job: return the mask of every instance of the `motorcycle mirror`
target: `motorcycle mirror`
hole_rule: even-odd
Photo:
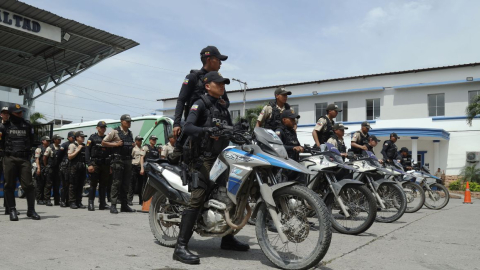
[[[304,148],[310,148],[312,146],[309,144],[304,144]]]

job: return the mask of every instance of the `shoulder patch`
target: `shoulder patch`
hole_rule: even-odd
[[[277,136],[278,135],[281,135],[281,132],[280,131],[276,131]]]
[[[198,108],[198,104],[197,106],[196,104],[192,106],[190,110],[192,111],[196,111]]]
[[[384,146],[388,146],[390,144],[386,143],[385,142]]]
[[[184,85],[187,85],[189,81],[189,79],[185,79],[183,82]]]
[[[87,142],[87,146],[90,146],[91,142],[91,140],[88,140]]]

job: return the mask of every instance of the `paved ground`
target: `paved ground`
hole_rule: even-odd
[[[256,269],[265,269],[273,267],[260,250],[256,240],[253,226],[248,226],[239,233],[239,238],[251,244],[251,251],[243,253],[220,250],[220,239],[202,238],[196,235],[190,244],[191,250],[201,255],[201,265],[192,267],[170,260],[173,250],[157,245],[150,231],[147,214],[141,213],[111,215],[108,211],[73,210],[58,207],[36,206],[42,218],[41,222],[27,219],[25,214],[26,206],[25,200],[19,199],[18,208],[22,214],[19,222],[10,222],[7,216],[0,216],[0,253],[2,257],[0,269]],[[445,209],[437,211],[424,208],[413,214],[406,214],[397,222],[390,224],[375,223],[368,232],[358,236],[348,236],[334,233],[331,246],[319,269],[480,269],[480,200],[474,200],[474,205],[463,205],[461,199],[452,199]],[[134,208],[141,209],[137,204]]]

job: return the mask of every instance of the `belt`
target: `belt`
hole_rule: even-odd
[[[5,156],[21,157],[26,158],[24,157],[29,157],[31,156],[31,152],[5,152]]]

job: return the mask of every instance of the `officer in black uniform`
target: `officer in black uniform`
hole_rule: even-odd
[[[120,117],[121,125],[116,128],[105,137],[102,142],[102,146],[112,148],[112,159],[111,164],[113,176],[112,175],[113,181],[112,186],[110,214],[118,214],[118,211],[116,207],[118,198],[121,202],[121,212],[136,212],[128,206],[127,196],[132,172],[132,150],[134,146],[134,141],[132,133],[130,129],[132,120],[129,114],[125,114]]]
[[[396,159],[398,154],[397,146],[395,144],[398,139],[400,139],[396,133],[391,133],[390,136],[390,140],[385,141],[381,153],[385,162],[390,163],[392,162],[392,160]]]
[[[59,191],[59,164],[60,166],[59,152],[61,151],[61,147],[60,142],[64,138],[57,134],[55,134],[52,138],[53,143],[46,149],[43,158],[43,163],[45,166],[46,173],[45,174],[45,186],[44,190],[45,206],[53,206],[50,199],[53,187],[54,205],[59,205],[60,200]]]
[[[200,167],[193,167],[192,180],[189,185],[191,192],[191,196],[189,205],[183,212],[182,220],[175,250],[173,255],[173,259],[188,264],[196,264],[200,263],[199,257],[191,253],[188,249],[187,245],[193,233],[193,227],[201,208],[205,201],[205,197],[210,184],[209,177],[209,173],[216,158],[229,143],[227,139],[219,137],[214,137],[213,131],[217,125],[232,125],[232,123],[229,112],[220,102],[220,98],[225,92],[225,84],[229,84],[230,80],[222,77],[218,72],[213,71],[208,73],[204,77],[205,89],[209,94],[204,95],[192,105],[184,127],[184,134],[189,136],[187,145],[193,140],[201,140],[201,143],[195,143],[193,147],[201,146],[203,148],[197,152],[203,153],[203,161],[201,156],[195,157],[195,164],[201,163]],[[247,251],[249,246],[238,241],[232,235],[228,235],[222,238],[221,248],[226,249],[242,251]]]
[[[281,114],[282,124],[279,128],[276,129],[276,133],[281,139],[289,157],[290,158],[296,161],[299,161],[299,153],[303,152],[304,150],[302,146],[301,147],[298,139],[296,131],[294,130],[295,124],[295,120],[300,118],[300,116],[289,109],[285,109]]]
[[[374,135],[370,135],[368,138],[368,144],[366,145],[367,149],[368,150],[363,150],[363,155],[366,155],[365,151],[369,151],[373,153],[375,155],[374,151],[374,147],[378,146],[376,145],[382,140],[380,140]]]
[[[282,124],[282,120],[281,113],[285,110],[291,110],[290,105],[286,102],[289,94],[290,96],[292,93],[291,91],[287,91],[284,87],[279,87],[274,91],[275,100],[264,106],[257,119],[256,127],[262,127],[276,131]],[[295,123],[294,129],[296,129],[296,125]]]
[[[360,130],[355,132],[353,135],[351,142],[351,148],[354,154],[355,154],[359,155],[363,153],[363,151],[368,151],[368,146],[369,138],[370,134],[368,133],[371,128],[370,123],[366,121],[361,124],[361,128]]]
[[[397,160],[399,160],[404,170],[407,171],[412,170],[412,157],[409,153],[409,151],[407,147],[402,147],[399,154],[397,158]]]
[[[22,187],[25,192],[28,207],[27,216],[39,221],[40,217],[35,211],[35,198],[34,187],[32,177],[32,168],[30,160],[34,137],[33,128],[29,122],[23,119],[23,113],[24,109],[18,104],[13,104],[9,106],[10,118],[8,122],[0,125],[0,132],[2,136],[0,140],[0,146],[4,151],[5,155],[3,163],[4,167],[4,175],[5,179],[4,194],[7,201],[7,207],[9,208],[10,218],[11,221],[18,221],[14,191],[16,187],[16,179],[19,178]]]
[[[99,210],[107,210],[111,207],[106,202],[106,187],[110,172],[110,158],[109,156],[110,152],[108,148],[102,146],[102,142],[106,135],[105,133],[107,125],[104,120],[97,123],[97,133],[93,134],[88,138],[85,153],[85,157],[88,168],[88,172],[90,180],[90,186],[88,208],[89,211],[95,211],[94,202],[98,185],[98,192]]]
[[[51,140],[49,136],[43,136],[41,139],[41,145],[38,146],[35,151],[35,162],[37,166],[37,170],[35,179],[36,185],[36,190],[35,188],[37,203],[39,205],[45,205],[46,201],[45,202],[44,191],[47,171],[43,159],[46,150],[50,145]]]
[[[83,189],[85,182],[86,175],[85,154],[85,146],[84,142],[86,135],[81,131],[77,131],[75,134],[75,142],[69,145],[68,152],[68,158],[70,161],[68,169],[70,174],[69,177],[70,182],[69,191],[69,201],[71,209],[84,209],[87,207],[82,204],[83,193]]]
[[[325,144],[330,137],[334,134],[333,129],[333,125],[335,124],[333,119],[339,114],[337,113],[341,111],[336,104],[329,104],[326,109],[327,114],[319,118],[315,127],[312,133],[316,146],[319,147],[323,144]]]
[[[59,153],[59,158],[61,161],[59,168],[60,174],[60,181],[62,186],[60,192],[61,196],[60,197],[60,207],[69,207],[69,189],[70,183],[69,178],[70,178],[68,169],[69,165],[68,152],[69,145],[75,141],[75,132],[71,130],[68,134],[67,141],[61,145],[61,149]]]

